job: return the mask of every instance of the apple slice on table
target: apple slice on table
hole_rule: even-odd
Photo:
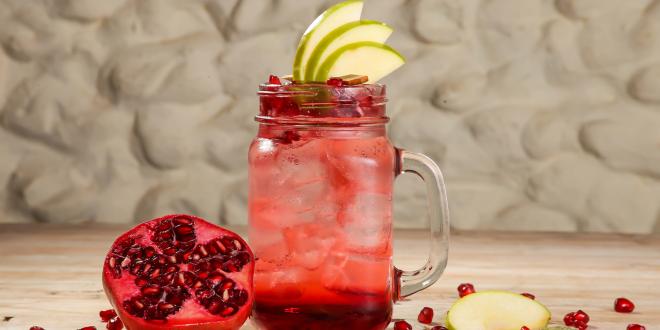
[[[307,62],[305,70],[305,81],[324,81],[322,80],[316,80],[317,71],[320,65],[333,53],[337,50],[349,44],[360,42],[369,41],[384,44],[393,32],[392,28],[384,23],[368,20],[362,20],[345,24],[332,31],[321,40],[311,54]]]
[[[519,330],[523,325],[532,330],[545,329],[551,318],[551,314],[547,308],[536,301],[516,293],[500,291],[483,291],[468,295],[455,302],[448,312],[446,322],[449,330]]]
[[[299,44],[294,62],[293,73],[295,81],[303,81],[306,75],[305,70],[306,65],[311,54],[322,39],[332,31],[341,26],[350,22],[359,21],[361,16],[364,4],[362,0],[349,0],[331,7],[318,17],[309,27],[304,34]]]
[[[331,77],[345,76],[351,74],[364,75],[369,77],[368,83],[374,83],[393,72],[405,63],[404,57],[391,47],[380,43],[366,41],[349,44],[338,49],[330,55],[319,67],[315,80],[320,81],[325,81]]]

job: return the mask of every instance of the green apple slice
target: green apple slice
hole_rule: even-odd
[[[374,83],[393,72],[405,63],[404,57],[391,47],[380,43],[364,41],[346,45],[333,52],[320,66],[315,79],[317,81],[325,81],[329,78],[352,74],[365,75],[369,77],[368,83]]]
[[[305,70],[306,64],[311,54],[321,40],[332,31],[341,26],[347,23],[360,20],[364,4],[362,0],[349,0],[331,7],[318,17],[308,28],[304,34],[299,44],[294,62],[293,73],[295,81],[303,81],[305,77]]]
[[[450,330],[519,330],[523,325],[532,330],[544,329],[551,318],[550,311],[544,306],[536,301],[516,293],[500,291],[483,291],[468,295],[458,300],[449,310],[447,316],[447,325]]]
[[[311,54],[307,62],[305,70],[305,81],[311,81],[315,80],[319,64],[323,63],[330,55],[340,48],[349,44],[364,41],[369,41],[384,44],[393,32],[392,28],[384,23],[368,20],[361,20],[363,21],[351,22],[346,24],[332,31],[321,40]]]

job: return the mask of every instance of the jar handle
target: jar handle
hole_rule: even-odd
[[[433,160],[422,154],[397,149],[397,166],[396,175],[403,173],[410,173],[418,175],[425,183],[427,194],[428,213],[430,230],[430,253],[425,265],[416,271],[405,271],[395,268],[395,281],[396,289],[395,300],[407,297],[431,286],[440,278],[447,265],[450,228],[447,194],[445,184],[441,170]]]

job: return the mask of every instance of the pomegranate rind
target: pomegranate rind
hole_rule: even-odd
[[[102,280],[105,292],[111,304],[117,312],[127,330],[159,330],[166,329],[181,330],[216,330],[221,329],[230,330],[239,329],[249,317],[254,299],[253,294],[254,256],[248,244],[238,234],[218,226],[198,217],[181,214],[174,214],[147,221],[136,226],[123,234],[116,239],[105,258],[103,267]],[[196,235],[196,245],[205,244],[220,237],[228,237],[239,242],[250,257],[249,262],[242,266],[241,271],[231,272],[221,272],[228,278],[236,283],[236,287],[247,291],[248,295],[246,303],[238,307],[238,312],[228,317],[211,314],[208,310],[201,306],[193,295],[183,303],[181,308],[165,320],[147,320],[131,314],[124,308],[123,303],[126,299],[140,293],[140,288],[134,283],[136,276],[123,272],[121,278],[117,278],[108,261],[117,247],[121,244],[130,240],[149,246],[153,246],[158,253],[163,253],[150,238],[156,226],[166,220],[171,220],[176,218],[192,219]],[[182,264],[178,264],[184,271]]]

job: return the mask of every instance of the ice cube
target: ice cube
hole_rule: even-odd
[[[282,229],[292,226],[326,220],[336,212],[337,207],[330,195],[329,188],[325,182],[319,180],[306,183],[300,183],[296,186],[272,190],[271,196],[259,198],[253,198],[250,204],[250,222],[256,226],[275,229]]]
[[[325,218],[336,209],[333,205],[332,190],[328,183],[327,163],[323,149],[323,144],[319,141],[314,141],[298,147],[283,148],[277,157],[277,165],[279,169],[279,173],[276,177],[269,179],[275,182],[270,184],[268,203],[268,208],[282,228],[294,225],[314,222],[321,218]]]
[[[339,222],[341,225],[341,246],[339,249],[343,248],[350,252],[354,252],[367,253],[377,255],[384,255],[389,254],[391,247],[392,218],[391,201],[391,195],[367,193],[355,195],[340,214]]]
[[[336,202],[333,198],[331,189],[325,181],[317,181],[289,187],[289,189],[281,191],[278,196],[273,196],[271,208],[272,214],[276,219],[279,227],[284,228],[318,222],[326,222],[330,221],[335,222],[338,207]]]
[[[250,245],[257,259],[256,266],[258,270],[271,270],[283,266],[290,257],[290,252],[286,243],[280,231],[267,228],[260,228],[253,225],[250,229],[249,237],[251,238]]]
[[[348,181],[344,176],[345,170],[336,168],[328,159],[326,150],[331,142],[323,138],[298,147],[282,150],[278,162],[280,175],[275,179],[277,183],[270,186],[275,187],[270,190],[271,196],[268,201],[270,213],[278,222],[281,228],[310,223],[324,222],[329,224],[336,222],[338,209],[342,203],[336,196]]]
[[[323,274],[322,281],[326,289],[341,293],[375,295],[386,293],[390,287],[392,279],[392,265],[390,257],[377,257],[357,254],[335,253],[333,251],[327,259]]]
[[[341,139],[335,140],[327,147],[327,156],[328,162],[332,165],[332,169],[336,169],[349,183],[353,189],[362,192],[376,192],[385,193],[391,191],[394,177],[394,152],[386,138],[370,138],[362,139]]]
[[[306,273],[304,269],[297,267],[282,267],[277,270],[269,271],[255,271],[254,280],[256,293],[259,299],[282,300],[296,299],[302,297],[305,291],[305,286],[300,284],[306,282]]]
[[[289,207],[295,210],[301,211],[305,211],[313,209],[315,205],[323,200],[328,195],[328,187],[326,183],[323,179],[315,179],[303,182],[299,181],[295,183],[291,182],[287,189],[285,189],[277,200],[284,203]]]
[[[302,140],[291,145],[281,147],[275,156],[276,163],[280,174],[277,179],[278,185],[283,188],[286,188],[320,180],[327,176],[325,163],[326,159],[325,152],[325,145],[321,139],[313,139],[309,140]]]
[[[283,232],[286,243],[291,254],[291,262],[296,265],[304,267],[305,269],[312,270],[316,269],[324,263],[326,258],[336,241],[335,226],[330,226],[326,224],[317,223],[308,224],[286,228]]]

